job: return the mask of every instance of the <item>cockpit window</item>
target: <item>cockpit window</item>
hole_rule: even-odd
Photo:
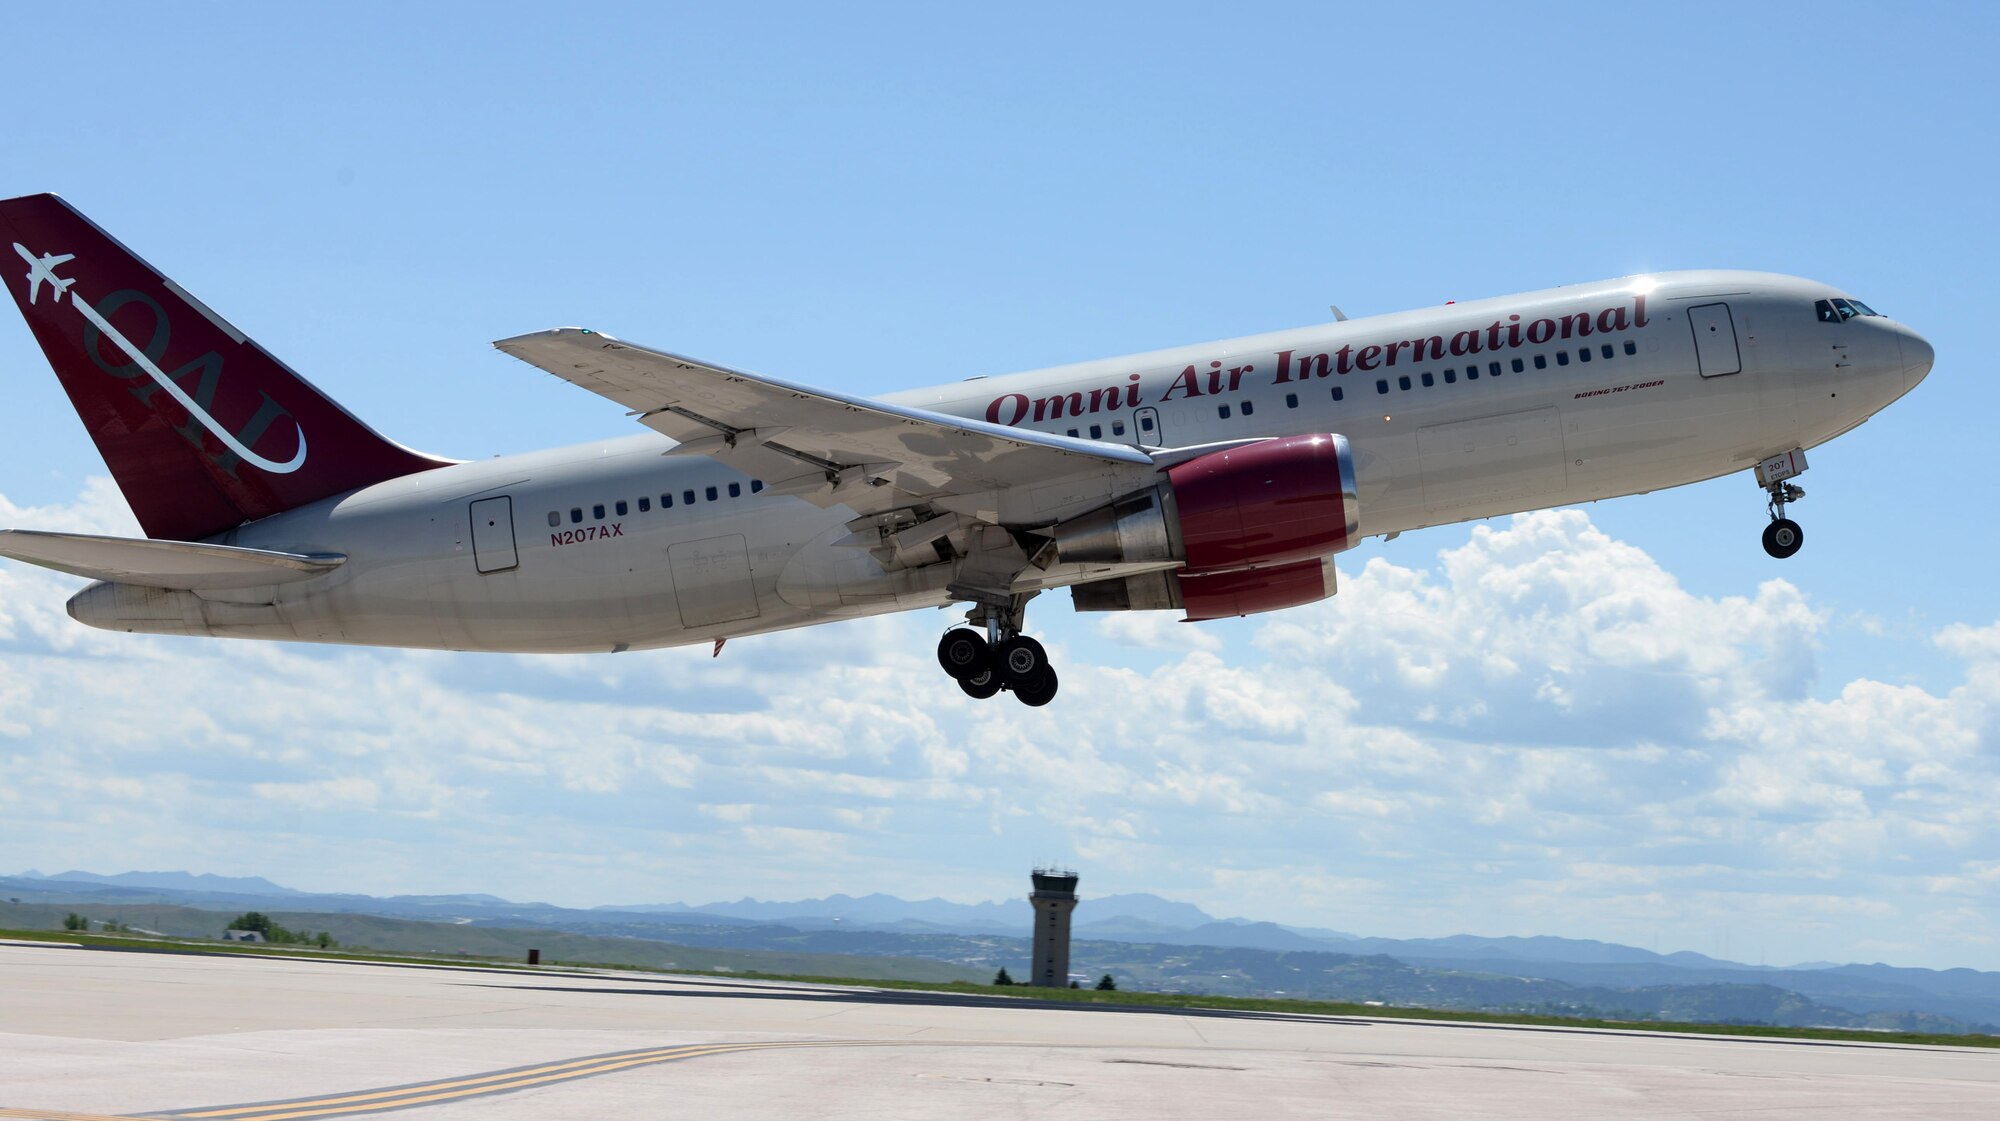
[[[1822,322],[1841,322],[1859,316],[1878,316],[1882,315],[1861,301],[1842,298],[1816,300],[1815,309],[1818,319]]]

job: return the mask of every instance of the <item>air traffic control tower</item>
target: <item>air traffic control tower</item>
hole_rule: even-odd
[[[1072,871],[1050,868],[1032,869],[1033,891],[1028,898],[1035,909],[1032,978],[1030,984],[1047,987],[1067,987],[1069,980],[1068,975],[1071,914],[1078,902],[1075,889],[1079,877]]]

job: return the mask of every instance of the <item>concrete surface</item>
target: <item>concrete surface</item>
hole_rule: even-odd
[[[951,996],[716,979],[394,966],[0,945],[0,1118],[209,1117],[240,1121],[293,1121],[391,1110],[427,1121],[466,1118],[1027,1118],[1690,1118],[1726,1112],[1731,1118],[2000,1118],[2000,1051],[1328,1018],[1028,1007]]]

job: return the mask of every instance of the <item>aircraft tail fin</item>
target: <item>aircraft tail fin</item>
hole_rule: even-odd
[[[58,197],[45,194],[0,200],[0,273],[144,530],[152,538],[194,540],[360,487],[450,463],[403,448],[377,434],[175,283],[133,254]]]

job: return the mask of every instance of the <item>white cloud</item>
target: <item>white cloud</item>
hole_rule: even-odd
[[[338,891],[479,891],[581,904],[884,891],[919,897],[1009,898],[1034,859],[1080,864],[1089,891],[1152,891],[1252,917],[1383,934],[1558,933],[1711,951],[1716,930],[1757,931],[1777,956],[1843,958],[1935,923],[1950,954],[1994,953],[1994,930],[1961,910],[1992,898],[1999,798],[2000,624],[1957,623],[1934,637],[1965,672],[1952,682],[1815,681],[1822,644],[1875,641],[1780,580],[1734,596],[1704,597],[1573,510],[1483,524],[1432,560],[1409,543],[1343,574],[1341,594],[1322,604],[1211,629],[1148,616],[1066,616],[1059,598],[1032,616],[1063,671],[1063,694],[1047,709],[965,699],[935,670],[930,616],[865,620],[675,652],[550,658],[282,646],[106,634],[74,625],[61,606],[78,582],[21,565],[0,565],[0,849],[14,865],[120,869],[170,864]],[[17,523],[131,532],[106,484],[94,481],[72,507],[0,512]]]

